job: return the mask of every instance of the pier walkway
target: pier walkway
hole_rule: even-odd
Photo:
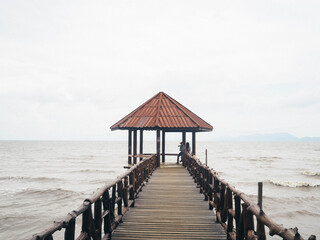
[[[196,184],[186,169],[180,165],[174,164],[166,164],[158,168],[140,193],[135,201],[135,206],[129,210],[123,219],[123,223],[120,224],[112,234],[112,239],[220,239],[226,240],[226,235],[221,225],[215,221],[215,217],[212,211],[209,210],[207,201],[204,201],[204,195],[199,193],[199,188],[196,188]]]
[[[64,240],[157,239],[170,239],[257,240],[266,240],[265,226],[269,228],[269,234],[279,236],[287,240],[303,240],[299,233],[297,228],[286,228],[282,225],[275,222],[264,213],[262,205],[262,183],[258,183],[258,204],[219,176],[216,171],[200,161],[197,157],[196,150],[196,133],[212,131],[212,126],[164,92],[160,92],[110,127],[111,130],[128,130],[128,165],[124,166],[127,170],[112,181],[105,184],[88,198],[76,209],[70,212],[62,219],[54,222],[52,226],[33,235],[30,240],[51,240],[56,239],[55,233],[63,229],[64,233]],[[179,155],[166,153],[166,134],[172,132],[181,133],[180,151]],[[156,151],[154,155],[143,152],[143,132],[156,130]],[[166,164],[165,156],[181,156],[182,165],[172,164]],[[187,142],[187,133],[191,134],[192,138],[191,145]],[[239,163],[235,161],[234,168],[239,167]],[[314,240],[316,236],[312,235],[309,240]]]
[[[64,240],[93,240],[124,239],[130,240],[137,239],[207,239],[220,240],[224,239],[233,240],[262,240],[266,240],[265,227],[269,228],[270,236],[277,235],[287,240],[303,240],[296,228],[286,228],[282,225],[276,223],[266,215],[262,209],[262,197],[259,193],[258,200],[259,204],[255,203],[246,195],[222,179],[213,169],[202,163],[195,157],[185,152],[182,157],[182,165],[171,164],[159,164],[160,157],[156,155],[143,159],[111,182],[98,189],[92,196],[86,199],[78,208],[67,214],[65,218],[59,221],[55,221],[52,226],[43,231],[33,235],[30,240],[51,240],[56,239],[55,233],[64,228]],[[313,234],[309,239],[315,240]]]

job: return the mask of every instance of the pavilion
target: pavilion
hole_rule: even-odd
[[[156,137],[157,145],[156,150],[158,162],[160,166],[160,155],[162,155],[162,162],[165,163],[165,140],[166,132],[182,132],[182,141],[185,146],[186,142],[186,132],[192,132],[192,154],[196,155],[196,132],[212,131],[213,127],[205,121],[185,107],[165,93],[164,92],[160,92],[116,123],[110,127],[113,130],[128,130],[128,164],[132,164],[132,157],[133,159],[133,164],[137,164],[137,132],[140,132],[139,154],[143,155],[143,130],[156,130]],[[160,154],[160,132],[162,132],[162,154]]]

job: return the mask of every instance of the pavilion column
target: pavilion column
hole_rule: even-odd
[[[132,130],[128,130],[128,164],[132,164],[132,156],[131,158],[132,150]]]
[[[137,130],[134,130],[133,133],[134,133],[133,136],[133,156],[134,154],[133,159],[133,164],[136,164],[137,162],[137,156],[136,158],[137,152]]]
[[[139,147],[140,149],[139,148],[140,152],[139,152],[142,156],[143,153],[143,129],[141,129],[140,132],[140,142]],[[140,157],[140,161],[143,160],[143,159],[144,158]]]
[[[183,131],[182,134],[182,143],[184,147],[183,149],[185,150],[186,148],[185,149],[186,143],[186,131]],[[182,161],[182,165],[185,166],[185,162],[186,158],[185,160],[185,155],[184,153],[181,157]]]
[[[160,167],[160,131],[159,129],[155,131],[157,131],[156,137],[156,141],[157,155],[157,166]]]
[[[192,154],[195,155],[196,155],[196,132],[192,132]]]
[[[182,133],[182,142],[185,147],[186,144],[186,133],[184,130]]]
[[[163,129],[162,134],[162,163],[165,163],[165,132]]]

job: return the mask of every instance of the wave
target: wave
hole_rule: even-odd
[[[83,173],[98,173],[96,172],[105,173],[112,173],[110,174],[117,173],[113,170],[109,170],[93,169],[84,169],[80,170],[77,170],[72,172],[80,173],[78,172]]]
[[[301,174],[305,175],[310,176],[320,176],[320,172],[305,171]]]
[[[60,181],[62,180],[58,178],[42,177],[32,177],[16,176],[3,176],[5,177],[0,177],[0,180],[15,180],[13,181],[17,180],[17,181],[21,180],[30,181],[34,181],[38,182],[41,181],[41,182],[45,181],[50,182],[56,181]]]
[[[294,188],[301,187],[315,187],[320,186],[320,184],[319,183],[303,182],[286,181],[270,180],[269,181],[269,182],[277,186],[281,186]]]
[[[249,161],[258,162],[274,162],[274,161],[282,159],[281,157],[273,156],[271,157],[262,157],[254,158],[250,158]]]
[[[74,195],[79,193],[71,190],[68,190],[60,188],[48,189],[41,189],[27,188],[25,189],[21,189],[23,190],[19,192],[19,194],[34,195],[40,194],[43,195],[49,195],[53,194],[57,196],[66,195]]]

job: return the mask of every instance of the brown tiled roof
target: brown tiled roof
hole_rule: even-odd
[[[159,129],[174,130],[205,131],[212,131],[213,127],[175,100],[163,92],[160,92],[136,109],[119,121],[112,126],[111,125],[111,130],[124,129],[143,129],[152,130]]]

